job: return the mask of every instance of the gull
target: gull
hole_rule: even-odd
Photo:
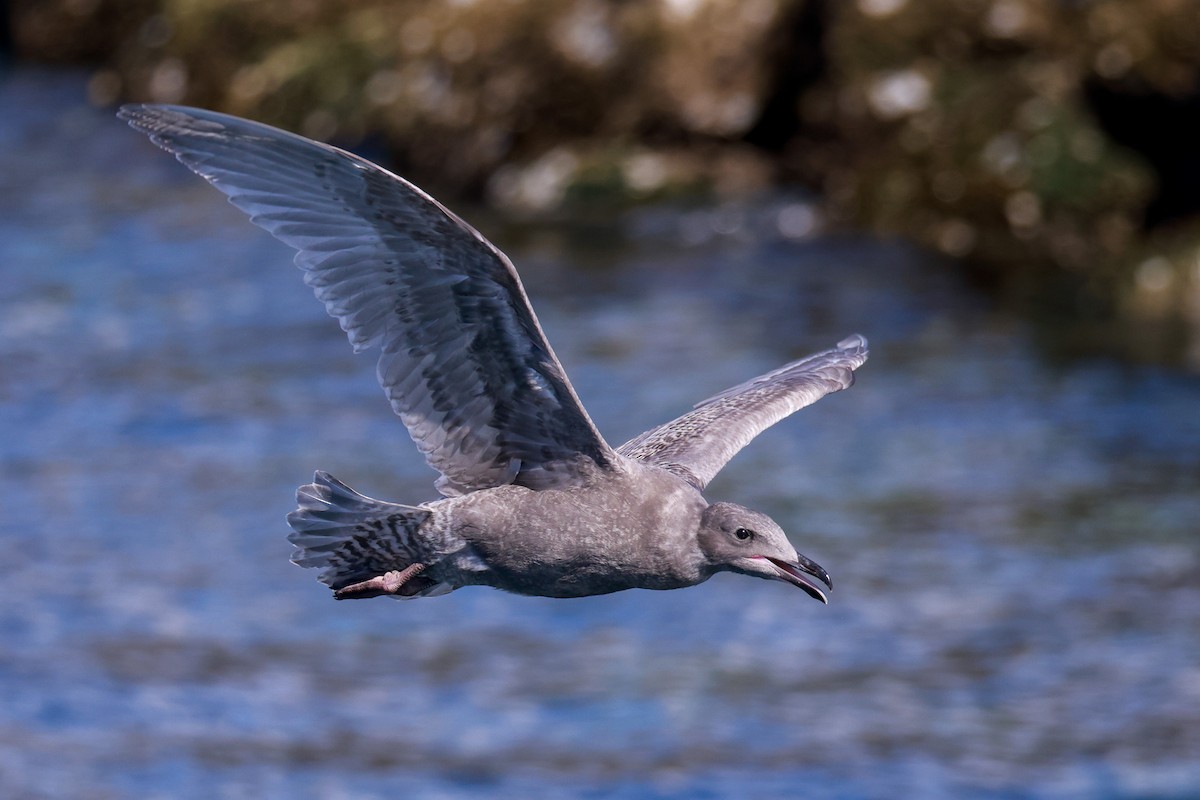
[[[323,569],[318,578],[340,599],[433,597],[473,584],[534,596],[581,597],[637,588],[663,590],[694,586],[724,571],[790,583],[826,604],[831,582],[826,570],[794,549],[781,527],[766,515],[733,503],[706,501],[703,490],[729,460],[763,430],[826,395],[849,387],[868,356],[866,338],[856,334],[821,352],[801,358],[698,403],[688,412],[613,449],[594,426],[541,329],[512,262],[481,234],[414,184],[350,152],[249,120],[197,108],[148,104],[123,106],[118,115],[219,190],[254,223],[297,251],[294,261],[328,313],[337,319],[356,352],[379,347],[378,381],[420,452],[440,476],[435,485],[442,498],[413,505],[375,500],[321,471],[297,492],[298,508],[288,515],[296,565]]]

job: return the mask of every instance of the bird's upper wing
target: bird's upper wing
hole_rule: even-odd
[[[868,360],[867,339],[856,334],[838,343],[836,347],[798,360],[725,391],[696,405],[689,413],[644,433],[621,446],[618,451],[621,455],[661,466],[681,476],[702,490],[728,461],[762,431],[796,411],[813,403],[827,394],[847,388],[853,384],[855,370]]]
[[[476,231],[413,184],[353,154],[268,126],[210,111],[173,106],[133,105],[123,107],[118,115],[219,189],[256,224],[298,251],[294,260],[330,315],[337,318],[357,352],[376,345],[382,349],[376,374],[392,405],[431,466],[443,474],[437,488],[446,496],[511,483],[542,485],[570,479],[585,459],[607,468],[615,458],[583,408],[544,335],[510,260]]]

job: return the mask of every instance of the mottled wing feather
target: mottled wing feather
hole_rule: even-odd
[[[650,430],[622,445],[618,450],[621,455],[661,466],[681,476],[702,490],[730,459],[763,430],[827,394],[847,388],[853,384],[855,372],[868,358],[867,340],[859,334],[841,341],[835,348],[803,358],[723,392],[698,404],[688,413],[670,422]]]
[[[608,467],[614,456],[588,417],[543,334],[511,262],[476,231],[414,185],[355,155],[275,128],[215,112],[171,106],[124,106],[119,115],[223,192],[259,226],[298,251],[294,261],[329,313],[338,319],[356,352],[379,345],[378,378],[393,406],[431,466],[443,474],[438,488],[448,496],[513,482],[540,486],[571,478],[581,457]]]

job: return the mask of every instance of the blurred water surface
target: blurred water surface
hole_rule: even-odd
[[[250,225],[208,186],[104,112],[86,108],[79,76],[16,71],[0,82],[0,474],[3,568],[0,613],[0,796],[40,798],[196,797],[728,797],[812,795],[830,798],[1200,797],[1200,381],[1193,375],[1102,360],[1050,363],[1022,321],[986,304],[941,265],[895,243],[793,238],[804,206],[786,200],[737,210],[645,212],[630,219],[625,237],[489,232],[514,255],[552,342],[601,430],[616,444],[724,387],[860,330],[874,350],[854,389],[828,398],[761,437],[729,466],[707,493],[765,510],[789,530],[798,549],[829,568],[837,586],[828,609],[787,586],[724,575],[691,590],[560,601],[468,589],[432,601],[334,603],[312,574],[289,564],[283,516],[313,468],[325,468],[368,494],[413,503],[433,498],[432,478],[374,383],[372,356],[356,357],[290,265],[290,251]]]

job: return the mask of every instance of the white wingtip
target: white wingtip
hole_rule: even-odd
[[[865,349],[868,345],[867,339],[862,335],[856,333],[838,342],[836,347],[840,350]]]

